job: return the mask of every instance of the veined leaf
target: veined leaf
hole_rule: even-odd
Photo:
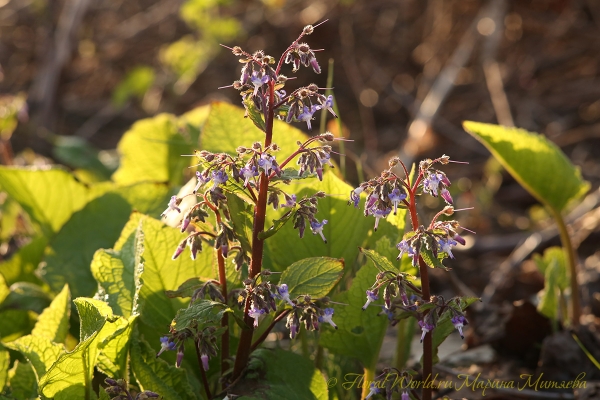
[[[247,96],[243,101],[246,108],[248,116],[257,128],[264,132],[265,132],[266,128],[265,122],[262,114],[256,107],[253,100],[253,96]]]
[[[143,260],[142,255],[144,251],[143,243],[144,239],[141,229],[141,223],[138,222],[138,228],[130,233],[120,250],[107,250],[101,249],[96,252],[91,264],[92,273],[102,289],[106,300],[111,306],[115,313],[127,318],[137,313],[139,291],[142,285],[140,277],[143,272]]]
[[[32,335],[38,337],[43,338],[55,343],[64,343],[69,330],[69,320],[71,308],[71,300],[68,285],[65,285],[63,289],[54,299],[48,308],[41,313],[32,331]]]
[[[397,272],[398,268],[393,265],[389,260],[381,255],[375,251],[361,248],[360,251],[368,257],[374,265],[379,271],[390,271]]]
[[[3,274],[8,284],[12,284],[18,282],[29,282],[39,284],[42,282],[34,273],[43,257],[44,251],[49,239],[44,236],[39,236],[34,238],[28,243],[13,254],[11,258],[0,263],[0,273]]]
[[[122,156],[120,168],[113,174],[113,180],[120,184],[130,184],[143,181],[168,182],[172,185],[178,185],[182,179],[182,172],[190,161],[181,155],[193,153],[193,144],[180,133],[177,117],[167,114],[160,114],[155,117],[138,121],[125,133],[118,146],[118,150]]]
[[[569,201],[579,198],[589,190],[590,184],[582,179],[579,169],[575,167],[558,147],[543,136],[520,129],[469,121],[465,121],[463,125],[464,129],[484,144],[494,156],[511,174],[520,184],[542,203],[547,205],[559,212],[563,210]]]
[[[0,344],[0,393],[4,393],[4,388],[8,381],[8,373],[10,362],[10,355],[8,351]]]
[[[171,324],[171,328],[177,331],[181,331],[192,326],[197,326],[200,331],[206,326],[219,324],[224,314],[234,311],[222,303],[203,299],[195,301],[190,307],[180,309],[177,313]]]
[[[106,375],[115,379],[120,378],[127,379],[127,359],[130,346],[130,342],[137,317],[137,315],[134,315],[128,319],[120,318],[115,321],[114,332],[103,339],[98,343],[99,352],[96,367]]]
[[[61,354],[65,353],[64,346],[54,343],[49,339],[45,337],[30,335],[26,335],[12,342],[4,344],[5,346],[13,350],[18,351],[26,357],[33,367],[35,371],[38,380],[43,376],[50,367],[54,364]]]
[[[38,399],[36,376],[33,368],[31,364],[26,362],[19,362],[17,359],[12,369],[8,372],[10,389],[12,398],[21,400]]]
[[[39,380],[39,390],[42,395],[56,400],[81,399],[94,399],[95,395],[91,384],[95,365],[99,350],[98,346],[100,342],[110,335],[114,333],[117,327],[115,323],[120,318],[112,316],[112,311],[106,303],[98,300],[83,298],[74,299],[81,321],[80,332],[80,342],[72,352],[61,355],[58,359]]]
[[[326,382],[319,370],[315,369],[311,361],[294,353],[279,349],[259,349],[252,353],[247,372],[238,384],[234,386],[232,391],[248,400],[327,400],[329,396]]]
[[[299,295],[308,294],[316,298],[326,296],[342,277],[344,266],[343,260],[326,257],[315,257],[304,259],[296,262],[289,266],[281,275],[280,282],[287,284],[290,295],[292,298]]]
[[[4,343],[9,342],[30,333],[34,326],[37,316],[34,312],[25,310],[11,309],[0,311],[0,330],[0,337]]]

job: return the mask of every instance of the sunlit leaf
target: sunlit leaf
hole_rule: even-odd
[[[203,299],[195,301],[190,307],[180,309],[177,313],[171,324],[171,328],[180,331],[193,326],[198,326],[198,330],[202,330],[206,326],[219,324],[223,316],[227,312],[232,312],[232,310],[221,303]]]
[[[33,336],[47,339],[55,343],[64,343],[69,330],[69,320],[71,308],[71,299],[68,285],[65,285],[61,291],[54,299],[48,308],[41,313],[32,332]]]
[[[469,121],[465,121],[463,125],[464,129],[484,144],[494,156],[511,174],[517,181],[542,203],[547,205],[559,212],[563,210],[569,201],[579,198],[589,190],[590,184],[582,179],[579,169],[575,167],[558,147],[543,136],[535,133],[528,132],[522,129],[506,127]]]
[[[289,266],[281,275],[280,282],[286,283],[291,297],[306,294],[316,297],[322,297],[328,295],[331,290],[341,278],[344,268],[344,264],[343,260],[336,259],[325,257],[315,257],[304,259],[296,262]]]
[[[65,352],[64,346],[54,343],[46,337],[31,335],[27,335],[4,345],[13,350],[18,351],[26,357],[33,367],[38,379],[43,376],[50,367],[56,362],[60,355]]]

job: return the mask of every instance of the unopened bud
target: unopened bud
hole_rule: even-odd
[[[307,86],[307,89],[312,92],[317,92],[318,90],[318,86],[316,84],[312,83],[311,84]]]
[[[243,54],[243,50],[238,46],[234,46],[232,49],[232,53],[237,56],[241,56]]]
[[[334,136],[331,132],[327,132],[322,135],[322,136],[324,140],[329,141],[333,141],[335,137]]]
[[[237,153],[240,154],[245,153],[247,149],[245,147],[241,146],[239,146],[236,150]]]
[[[303,29],[303,35],[309,35],[313,33],[314,31],[314,27],[311,25],[306,25]]]
[[[447,216],[453,215],[454,211],[454,207],[452,206],[447,206],[445,207],[444,207],[443,211],[442,211],[444,215],[449,215]]]

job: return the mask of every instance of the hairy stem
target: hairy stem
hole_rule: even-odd
[[[253,279],[257,274],[261,272],[264,246],[264,241],[259,238],[259,234],[264,231],[269,180],[264,171],[260,174],[258,198],[254,211],[254,220],[252,236],[252,248],[251,261],[249,269],[249,278]],[[241,334],[235,361],[232,380],[238,379],[247,364],[251,351],[253,331],[253,320],[248,314],[250,307],[250,296],[247,296],[244,309],[244,322],[249,328],[243,329]],[[264,148],[271,146],[273,131],[274,109],[274,83],[272,80],[268,82],[269,90],[268,104],[265,114],[265,137]]]
[[[552,208],[550,208],[558,227],[562,244],[564,249],[566,262],[567,262],[571,277],[570,276],[571,296],[571,321],[572,327],[577,327],[579,324],[581,313],[580,297],[579,292],[579,287],[577,279],[577,266],[575,250],[570,239],[567,227],[561,214]]]

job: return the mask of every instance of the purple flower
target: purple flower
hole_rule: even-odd
[[[328,222],[328,220],[324,220],[320,222],[316,219],[310,222],[311,229],[314,235],[319,234],[325,243],[327,243],[327,241],[323,233],[323,228]]]
[[[321,69],[315,57],[313,56],[310,60],[310,64],[316,74],[320,74],[321,73]]]
[[[382,304],[382,312],[387,316],[389,321],[392,321],[394,316],[394,314],[392,310],[386,307],[385,303],[383,306]]]
[[[187,240],[183,240],[178,246],[172,256],[172,260],[174,260],[179,257],[184,250],[187,244]]]
[[[333,109],[334,102],[333,97],[333,95],[329,95],[326,99],[324,103],[322,103],[322,108],[326,109],[327,110],[336,118],[337,118],[337,116]]]
[[[332,321],[332,318],[334,314],[334,309],[332,308],[325,308],[324,311],[324,315],[320,316],[318,320],[322,323],[322,322],[326,322],[328,323],[336,329],[338,329],[337,325]]]
[[[203,176],[199,171],[196,171],[197,183],[194,189],[193,193],[196,193],[202,185],[203,185],[210,181],[210,178],[208,177]]]
[[[219,185],[224,183],[228,180],[228,176],[226,172],[223,170],[212,171],[213,188],[212,186],[211,191],[214,191],[218,186]]]
[[[454,240],[450,238],[446,239],[443,239],[443,238],[438,240],[438,245],[440,250],[443,252],[447,253],[449,257],[453,259],[454,257],[452,253],[452,247],[456,246],[458,243]]]
[[[293,307],[295,307],[295,304],[291,301],[287,284],[282,284],[277,287],[277,291],[278,291],[277,297],[285,301]]]
[[[406,199],[407,195],[406,194],[401,192],[398,188],[394,188],[391,193],[387,194],[394,207],[394,215],[397,215],[397,212],[398,204],[405,199]]]
[[[441,193],[440,191],[440,196],[444,199],[447,204],[453,204],[453,200],[451,195],[449,191],[446,188],[442,188]]]
[[[209,358],[207,354],[203,353],[201,356],[201,359],[204,371],[208,371],[209,369]]]
[[[170,338],[166,336],[164,336],[160,338],[161,346],[161,348],[155,357],[159,357],[164,351],[171,351],[176,349],[176,344],[170,340]]]
[[[354,207],[357,208],[358,208],[360,200],[360,194],[365,190],[361,187],[358,187],[350,192],[350,201],[353,202]]]
[[[181,366],[184,355],[184,345],[182,342],[178,348],[178,349],[176,357],[176,362],[175,366],[178,368]]]
[[[256,96],[258,91],[260,87],[268,82],[269,78],[266,74],[261,76],[258,71],[254,71],[251,76],[250,79],[255,88],[253,95],[254,96]]]
[[[264,170],[266,175],[269,175],[270,171],[275,168],[277,164],[275,160],[275,156],[270,155],[266,153],[262,153],[260,158],[258,161],[258,166]]]
[[[454,241],[455,240],[462,245],[465,245],[466,243],[465,239],[459,235],[457,234],[456,233],[453,237]]]
[[[240,176],[241,176],[245,179],[244,184],[244,186],[248,186],[249,181],[250,179],[259,175],[256,167],[254,166],[246,165],[239,170]]]
[[[258,323],[260,316],[262,316],[265,312],[265,310],[257,308],[254,304],[253,304],[251,309],[248,311],[248,315],[252,318],[254,319],[254,328],[258,327]]]
[[[319,161],[320,167],[319,165],[316,169],[317,176],[321,182],[323,178],[323,166],[326,164],[332,167],[334,167],[330,160],[330,154],[326,153],[323,158],[319,157]]]
[[[391,211],[390,207],[383,210],[378,208],[374,210],[372,209],[371,208],[370,212],[376,219],[374,229],[374,231],[377,231],[378,227],[379,221],[381,218],[386,218],[389,214]]]
[[[285,197],[286,202],[280,205],[280,207],[294,207],[296,204],[296,198],[297,198],[295,194],[290,195],[284,194],[284,199]]]
[[[443,178],[442,174],[434,172],[433,173],[429,172],[427,178],[423,180],[423,188],[424,192],[429,193],[436,198],[438,195],[438,189],[439,185]]]
[[[375,291],[367,290],[366,292],[367,300],[363,307],[362,308],[363,312],[369,306],[371,302],[378,300],[379,297]]]
[[[365,205],[366,215],[368,215],[369,211],[375,204],[379,198],[377,194],[373,192],[373,193],[370,194]]]
[[[400,254],[398,255],[397,259],[400,259],[403,255],[405,253],[409,256],[414,257],[415,253],[413,248],[408,244],[407,240],[402,240],[401,242],[396,245],[397,249],[400,250]]]
[[[451,318],[451,320],[454,327],[454,328],[458,330],[460,335],[463,340],[464,338],[463,330],[462,328],[469,323],[468,322],[467,320],[464,316],[460,315],[457,315]]]
[[[309,109],[307,106],[304,106],[303,112],[296,118],[300,121],[305,122],[306,122],[309,130],[311,130],[312,129],[310,120],[311,121],[313,117],[313,114],[321,107],[314,105]]]
[[[422,343],[427,332],[428,332],[432,331],[435,327],[436,326],[428,322],[420,321],[419,322],[419,326],[421,327],[422,331],[422,333],[420,341]]]
[[[380,393],[381,389],[379,388],[378,387],[376,382],[372,382],[370,385],[369,390],[369,392],[365,398],[365,399],[369,399],[370,398],[374,395]]]
[[[404,390],[406,391],[403,391],[401,396],[401,400],[410,400],[410,396],[408,392],[408,391]]]
[[[179,213],[181,213],[181,211],[178,205],[180,201],[178,200],[177,196],[172,196],[168,204],[167,210],[166,208],[161,215],[161,217],[164,217],[170,210],[174,210],[178,212]]]

